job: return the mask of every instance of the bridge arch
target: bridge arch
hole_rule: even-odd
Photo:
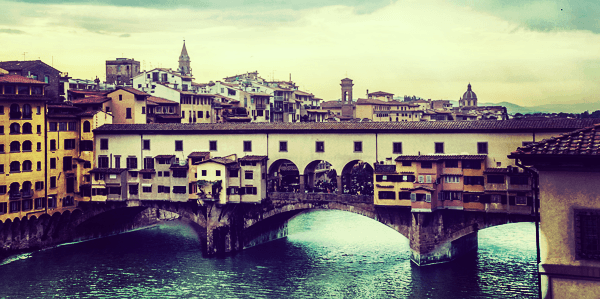
[[[325,160],[314,160],[305,166],[303,174],[304,190],[308,192],[336,193],[340,188],[338,172],[334,167],[333,164]]]
[[[300,187],[300,174],[298,166],[292,161],[287,159],[278,159],[269,165],[268,173],[267,190],[271,192],[279,191],[280,192],[291,192],[298,191]]]
[[[341,177],[341,194],[362,195],[373,195],[373,167],[367,162],[360,160],[352,160],[346,164],[342,170]]]

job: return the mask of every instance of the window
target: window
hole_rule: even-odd
[[[119,95],[119,101],[122,101],[122,95]]]
[[[52,132],[58,131],[57,127],[57,123],[55,122],[50,122],[49,125],[48,130]]]
[[[528,183],[528,177],[526,176],[512,176],[514,177],[510,177],[510,184],[517,185],[527,185]]]
[[[0,144],[0,153],[4,153],[5,152],[4,145],[5,144]]]
[[[412,166],[412,162],[410,161],[402,161],[402,166],[406,167],[410,167]]]
[[[0,164],[0,173],[4,173],[4,164]]]
[[[83,124],[83,132],[90,132],[91,130],[91,126],[89,121],[85,121]]]
[[[423,175],[419,175],[418,178],[418,183],[424,183],[424,176]]]
[[[100,140],[100,150],[108,150],[109,148],[109,140],[105,138],[101,139]]]
[[[482,176],[465,176],[464,179],[464,184],[467,185],[484,185],[484,177]]]
[[[76,122],[68,122],[68,131],[77,131],[76,126]]]
[[[280,141],[279,144],[279,151],[282,152],[287,152],[287,141]]]
[[[458,160],[447,160],[443,163],[445,163],[445,167],[448,168],[456,168],[460,167],[458,165],[458,163],[459,165]]]
[[[121,164],[120,162],[121,158],[121,156],[117,155],[115,155],[114,160],[115,164],[114,162],[114,168],[120,168]]]
[[[44,75],[44,82],[46,83],[50,83],[50,80],[48,75]]]
[[[22,147],[22,151],[25,152],[31,152],[32,150],[32,145],[31,141],[27,140],[23,142]]]
[[[245,176],[243,177],[247,180],[253,180],[253,171],[245,171]]]
[[[324,152],[324,141],[316,141],[316,152]]]
[[[574,209],[575,241],[576,259],[593,260],[600,260],[600,210],[584,210]]]
[[[201,173],[202,176],[207,176],[207,170],[202,170]]]
[[[131,108],[126,108],[126,119],[131,119],[132,117],[132,112]]]
[[[428,183],[432,183],[432,176],[430,175],[426,175],[425,178],[425,182]]]
[[[402,154],[402,143],[400,142],[394,142],[393,145],[393,153],[396,154]]]
[[[22,127],[22,133],[25,134],[32,134],[32,125],[29,123],[24,123]]]
[[[59,122],[58,125],[58,130],[61,131],[67,131],[67,122]]]
[[[164,177],[169,177],[170,175],[170,171],[164,171],[163,174]]]
[[[46,202],[45,198],[41,197],[43,198],[36,198],[35,201],[35,209],[42,209],[46,207]]]
[[[444,143],[442,142],[435,142],[435,153],[438,154],[443,154],[444,152]]]
[[[108,168],[109,166],[109,160],[108,156],[98,156],[98,167],[101,168]]]
[[[22,171],[32,171],[32,162],[28,160],[25,160],[22,165]]]
[[[487,182],[490,184],[504,184],[505,182],[505,176],[503,175],[488,175],[487,178]]]
[[[10,164],[10,172],[20,172],[20,162],[16,161],[12,161]]]
[[[154,159],[151,157],[146,157],[148,158],[144,158],[144,169],[154,169]]]
[[[20,125],[17,123],[11,123],[9,126],[9,133],[12,134],[20,134]]]
[[[64,171],[68,171],[72,170],[72,157],[66,156],[64,157],[63,158],[63,169]]]
[[[354,141],[354,152],[362,152],[362,141]]]
[[[50,188],[56,188],[56,177],[54,176],[53,175],[50,179]]]
[[[41,134],[41,125],[37,125],[36,130],[37,134]]]
[[[47,202],[48,208],[56,208],[57,206],[56,200],[56,196],[54,195],[48,197],[48,201]]]
[[[42,166],[41,161],[37,161],[37,170],[40,171],[42,170],[41,164]]]
[[[147,193],[151,193],[152,191],[152,187],[151,185],[149,186],[142,186],[142,192]]]
[[[221,176],[221,171],[220,170],[216,170],[216,176]]]
[[[462,163],[463,169],[481,169],[481,161],[475,160],[463,160]]]
[[[187,176],[187,172],[188,171],[179,169],[180,170],[173,170],[173,174],[172,177],[177,178],[186,178]]]
[[[25,104],[24,106],[23,104],[23,118],[26,119],[31,119],[32,117],[32,109],[30,105],[29,104]]]
[[[66,150],[70,150],[75,149],[75,139],[65,139],[64,142],[64,149]]]
[[[217,151],[217,141],[215,140],[211,140],[213,141],[209,141],[209,150],[212,151]]]
[[[173,193],[178,194],[186,194],[187,192],[187,187],[185,186],[173,186]]]
[[[142,149],[145,150],[150,150],[150,140],[146,140],[148,139],[144,140],[143,141],[143,145]]]
[[[57,140],[54,139],[50,140],[50,149],[51,151],[55,151],[56,149],[56,141]]]
[[[181,140],[176,140],[175,143],[175,151],[183,151],[183,141]]]
[[[431,169],[432,167],[432,162],[421,162],[421,168],[426,169]]]
[[[126,160],[126,164],[128,169],[136,169],[138,168],[137,163],[137,157],[133,156],[134,157],[128,157]]]
[[[378,191],[379,199],[388,199],[395,200],[395,192],[393,191]]]
[[[402,200],[410,200],[411,198],[411,192],[399,192],[399,199]]]
[[[238,170],[236,169],[233,169],[229,170],[229,177],[238,177]]]
[[[91,140],[81,140],[80,143],[80,151],[93,151],[93,141]]]
[[[243,141],[243,151],[246,152],[251,152],[252,150],[252,145],[251,141]]]
[[[445,182],[448,183],[459,183],[460,181],[460,176],[446,176],[445,178]]]
[[[488,154],[488,143],[486,142],[478,142],[477,145],[477,150],[478,154]]]
[[[10,152],[20,152],[20,143],[17,141],[12,141],[10,144]]]
[[[145,114],[145,107],[142,107],[141,114]]]
[[[129,185],[129,194],[132,195],[137,195],[138,193],[139,186],[136,184],[131,184],[133,185]]]

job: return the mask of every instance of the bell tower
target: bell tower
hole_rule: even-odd
[[[183,75],[192,76],[190,64],[191,61],[189,56],[188,55],[185,43],[185,39],[183,45],[183,46],[180,57],[179,58],[179,65],[178,72],[182,74]]]
[[[353,85],[352,80],[348,78],[345,78],[341,80],[341,101],[344,103],[349,102],[347,103],[351,103],[353,98],[352,97],[352,89]]]

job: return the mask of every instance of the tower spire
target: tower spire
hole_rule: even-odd
[[[191,61],[186,49],[185,40],[183,40],[183,45],[180,57],[179,58],[179,66],[178,70],[182,75],[186,75],[191,76],[191,70],[190,63]]]

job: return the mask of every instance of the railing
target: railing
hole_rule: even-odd
[[[29,198],[33,197],[33,190],[31,189],[27,190],[22,190],[21,193],[23,198]]]
[[[21,197],[21,193],[19,192],[9,192],[9,199],[11,200],[16,199],[20,199]]]
[[[256,109],[260,109],[262,110],[266,109],[266,105],[264,104],[257,104],[256,107]]]
[[[274,96],[274,100],[277,101],[285,101],[285,97],[283,96]]]
[[[268,197],[272,200],[282,200],[305,201],[326,201],[337,202],[360,203],[366,203],[373,204],[374,202],[373,196],[363,195],[336,194],[328,193],[304,193],[282,192],[269,192]]]

